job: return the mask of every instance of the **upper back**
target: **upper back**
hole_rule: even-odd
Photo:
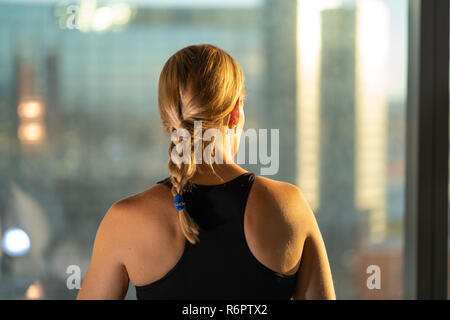
[[[137,288],[138,298],[215,298],[235,298],[238,291],[242,298],[255,298],[255,294],[263,298],[275,299],[279,297],[288,297],[294,288],[295,274],[298,269],[304,241],[308,232],[307,217],[310,209],[298,188],[289,184],[246,173],[223,184],[211,186],[196,185],[184,195],[188,212],[200,226],[199,242],[192,245],[185,240],[179,227],[177,212],[173,206],[170,183],[167,179],[138,195],[122,200],[117,204],[123,213],[124,243],[121,256],[130,278]]]

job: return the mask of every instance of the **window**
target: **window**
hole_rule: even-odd
[[[280,171],[273,178],[299,185],[315,212],[327,247],[338,299],[397,299],[403,297],[402,285],[405,175],[405,131],[407,56],[407,0],[362,0],[344,1],[306,0],[278,1],[274,0],[214,1],[186,0],[180,5],[164,5],[164,1],[111,1],[95,5],[88,1],[69,2],[45,1],[0,1],[0,178],[0,230],[2,238],[0,299],[72,299],[78,291],[66,288],[67,267],[76,264],[84,275],[88,267],[95,233],[101,219],[111,204],[120,199],[143,190],[166,176],[168,140],[162,129],[157,108],[157,83],[160,69],[171,54],[191,43],[212,43],[228,51],[241,65],[246,76],[246,128],[280,128]],[[381,289],[369,288],[366,281],[371,275],[372,266],[379,266],[381,273]],[[259,173],[259,165],[246,165],[247,169]],[[130,290],[126,298],[134,298],[134,290]]]
[[[407,40],[407,1],[311,1],[299,1],[298,100],[298,169],[299,183],[316,212],[329,254],[338,298],[363,299],[402,299],[402,282],[405,145],[404,129],[405,125]],[[369,289],[366,282],[371,266],[379,267],[381,272],[381,289]]]

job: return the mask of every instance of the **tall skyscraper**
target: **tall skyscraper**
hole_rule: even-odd
[[[336,276],[349,280],[353,276],[347,266],[349,254],[356,245],[357,217],[354,198],[355,190],[355,109],[355,62],[356,12],[355,8],[335,8],[322,11],[322,18],[320,64],[320,124],[321,128],[320,147],[320,202],[318,208],[318,214],[327,231],[323,230],[326,238],[334,240],[328,242],[329,255],[333,257],[332,262]],[[341,290],[351,290],[350,281],[337,281],[341,286]],[[342,288],[342,283],[346,283],[346,288]]]
[[[296,118],[297,108],[296,94],[297,90],[297,76],[296,72],[297,56],[297,24],[297,0],[268,0],[264,8],[266,35],[266,58],[267,64],[266,85],[264,95],[264,99],[266,106],[264,128],[280,129],[279,172],[275,178],[293,183],[296,183],[297,163],[297,150],[298,146],[297,133],[297,122]]]
[[[323,5],[301,1],[298,10],[298,93],[297,133],[299,144],[297,181],[317,215],[326,243],[334,274],[338,275],[336,281],[344,296],[352,296],[352,258],[361,245],[380,243],[385,239],[387,227],[386,180],[388,132],[387,121],[388,106],[387,83],[389,10],[382,2],[374,0],[360,0],[355,7],[332,2]]]

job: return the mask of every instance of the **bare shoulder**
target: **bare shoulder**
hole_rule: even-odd
[[[103,220],[106,221],[110,221],[114,224],[120,222],[122,227],[131,226],[141,221],[153,221],[156,223],[162,223],[167,222],[167,214],[163,214],[168,210],[168,203],[170,203],[171,195],[169,189],[163,185],[158,184],[144,191],[119,200],[111,205]]]
[[[149,243],[161,243],[170,242],[173,237],[177,232],[174,224],[172,208],[169,206],[171,198],[170,190],[166,186],[158,184],[142,192],[119,200],[111,205],[109,209],[106,213],[97,231],[96,242],[106,243],[110,250],[115,252],[122,261],[126,260],[133,251],[135,254],[144,249],[142,244]],[[144,248],[147,250],[152,248]]]
[[[285,274],[294,274],[298,269],[303,250],[304,243],[314,228],[314,215],[300,189],[292,184],[257,176],[249,196],[244,221],[244,226],[247,231],[247,241],[253,250],[254,255],[271,268]]]
[[[258,199],[259,207],[265,218],[279,222],[292,232],[308,231],[308,226],[314,221],[314,214],[308,202],[300,188],[290,183],[275,180],[260,176],[255,179],[255,198]]]

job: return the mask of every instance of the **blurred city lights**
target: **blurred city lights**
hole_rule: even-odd
[[[131,18],[132,14],[132,10],[130,6],[128,4],[122,3],[117,3],[110,6],[111,10],[112,8],[113,16],[113,20],[115,24],[123,25],[124,24],[128,23]]]
[[[23,142],[30,143],[35,143],[39,142],[43,139],[44,135],[44,128],[41,122],[29,122],[27,123],[21,124],[18,129],[18,135],[19,139]]]
[[[18,107],[18,113],[21,118],[33,119],[38,118],[42,116],[44,112],[42,103],[40,101],[36,100],[31,100],[20,103]]]
[[[31,300],[41,299],[43,296],[43,288],[42,284],[38,281],[35,282],[29,286],[25,294],[25,298]]]
[[[91,21],[91,26],[93,30],[98,31],[102,31],[107,29],[113,24],[114,14],[113,10],[109,7],[101,7],[97,9],[96,10]]]
[[[20,124],[17,131],[20,141],[24,143],[37,143],[43,140],[45,133],[45,128],[43,118],[45,112],[43,103],[38,99],[27,99],[20,103],[17,109],[18,114],[20,119]]]
[[[30,249],[30,243],[31,245],[30,239],[27,233],[23,230],[19,228],[10,228],[4,233],[2,241],[2,246],[5,253],[10,256],[21,256],[26,254]]]
[[[60,7],[55,10],[55,15],[59,20],[59,24],[61,28],[78,29],[83,32],[88,32],[92,31],[97,32],[103,32],[115,26],[121,26],[127,24],[130,20],[133,14],[132,6],[125,2],[116,2],[109,4],[105,3],[101,6],[97,6],[97,2],[93,0],[82,0],[79,5],[73,5]]]

